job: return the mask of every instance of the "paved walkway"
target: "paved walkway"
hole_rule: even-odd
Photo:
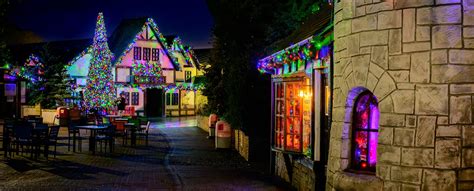
[[[42,158],[37,161],[29,160],[29,155],[21,156],[16,156],[11,159],[7,160],[0,156],[0,190],[68,190],[72,189],[85,190],[221,190],[281,190],[265,179],[258,171],[254,170],[239,156],[235,152],[214,150],[212,140],[206,139],[206,133],[196,127],[194,118],[177,118],[165,120],[159,119],[153,123],[148,146],[139,141],[137,147],[133,148],[121,145],[121,140],[117,140],[115,154],[98,153],[95,157],[87,151],[88,146],[85,140],[82,146],[84,152],[68,152],[65,140],[58,148],[59,156],[55,159],[46,160]],[[67,133],[64,128],[59,135],[65,137]]]

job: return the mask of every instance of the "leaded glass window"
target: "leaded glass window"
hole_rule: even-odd
[[[140,60],[141,58],[141,47],[134,47],[134,60]]]
[[[377,142],[378,138],[379,118],[379,113],[377,100],[373,94],[369,92],[365,92],[358,97],[354,105],[353,121],[352,138],[352,161],[351,166],[352,170],[375,172],[375,169],[377,161]]]

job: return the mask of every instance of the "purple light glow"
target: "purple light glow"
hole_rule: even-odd
[[[354,134],[353,141],[354,147],[353,154],[353,159],[352,163],[354,168],[358,170],[365,170],[374,171],[377,161],[377,151],[379,116],[379,112],[377,104],[377,100],[372,93],[363,93],[363,90],[357,97],[354,106],[355,107],[353,117],[354,127],[353,125]]]
[[[369,154],[369,165],[370,167],[374,167],[376,166],[377,158],[377,148],[378,132],[370,132],[369,141],[369,149],[370,147]]]
[[[370,129],[378,129],[379,127],[379,112],[378,107],[374,104],[372,103],[370,106],[371,110],[370,117],[371,115],[371,120]]]

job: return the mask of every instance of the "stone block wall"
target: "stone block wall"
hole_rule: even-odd
[[[275,152],[275,175],[282,179],[286,182],[290,183],[292,186],[298,190],[302,190],[306,191],[315,190],[315,172],[313,171],[312,164],[308,160],[310,159],[300,158],[296,159],[292,156],[281,152]],[[304,165],[306,161],[308,164]],[[284,158],[286,154],[286,159]]]
[[[336,190],[352,189],[359,190],[474,190],[474,184],[474,68],[474,0],[335,0],[334,34],[335,33],[333,112],[326,190]],[[376,173],[372,175],[363,175],[346,171],[350,164],[352,116],[353,103],[358,94],[366,90],[370,91],[378,98],[380,114]]]

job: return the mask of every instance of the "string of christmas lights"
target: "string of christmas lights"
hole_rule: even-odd
[[[141,33],[142,34],[145,30],[146,32],[146,29],[149,25],[154,31],[155,35],[157,35],[159,39],[160,43],[164,46],[163,52],[164,50],[166,54],[166,48],[168,48],[168,46],[167,42],[165,38],[159,30],[158,27],[152,18],[148,18],[144,25],[143,26],[140,32],[136,34],[136,35],[132,42],[127,46],[122,54],[118,58],[116,62],[119,63],[121,63],[126,54],[131,51],[134,46],[136,39],[138,39]]]
[[[303,43],[299,44],[278,52],[259,61],[257,66],[258,70],[262,73],[268,73],[272,74],[275,73],[275,69],[283,67],[283,65],[287,64],[291,64],[300,65],[312,60],[316,60],[321,58],[326,57],[327,53],[326,49],[329,44],[333,41],[333,35],[332,33],[321,40],[319,36],[314,36],[308,40]]]
[[[156,62],[150,62],[137,60],[132,63],[133,73],[133,75],[138,76],[148,76],[161,77],[162,75],[162,73],[161,64]]]
[[[26,61],[23,66],[16,68],[10,71],[10,75],[14,76],[15,77],[19,77],[27,80],[33,83],[36,83],[42,80],[42,76],[44,75],[44,66],[39,57],[33,54],[31,54]]]
[[[78,55],[75,57],[69,62],[67,63],[69,64],[65,65],[66,68],[70,66],[81,58],[87,54],[90,54],[93,48],[93,46],[90,46],[88,47]]]
[[[84,94],[84,98],[86,107],[91,108],[99,108],[106,109],[110,108],[115,104],[116,96],[116,92],[113,79],[111,61],[113,57],[107,43],[107,37],[106,30],[104,22],[103,14],[99,13],[97,20],[95,33],[91,52],[92,58],[90,63],[88,77],[86,87]]]
[[[200,85],[184,83],[180,84],[147,84],[141,83],[143,84],[139,84],[133,83],[135,84],[116,84],[116,87],[136,88],[143,88],[141,89],[147,88],[151,88],[162,89],[166,91],[171,90],[177,90],[175,89],[184,90],[192,90],[194,91],[201,90],[204,88],[204,84],[200,84]]]
[[[191,48],[192,47],[185,48],[182,43],[180,38],[178,37],[176,37],[173,41],[171,46],[170,47],[171,50],[174,51],[181,53],[182,53],[188,65],[190,65],[192,62],[191,58],[194,54]],[[177,58],[173,57],[173,59],[176,59],[175,62],[179,62],[177,60]]]

